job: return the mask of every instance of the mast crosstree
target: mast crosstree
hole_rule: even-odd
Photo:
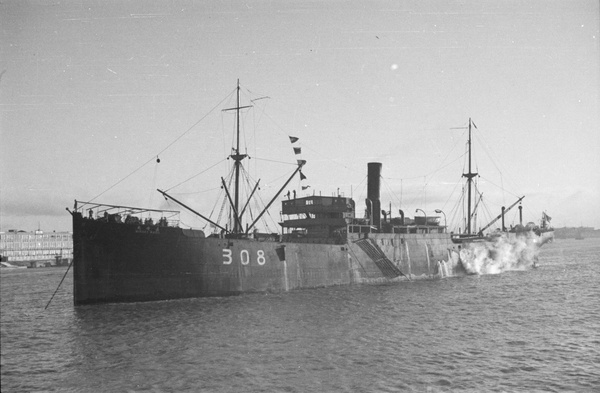
[[[260,178],[257,182],[242,208],[240,210],[240,173],[242,166],[242,161],[249,156],[240,152],[240,110],[253,107],[253,105],[240,105],[240,83],[238,78],[236,90],[236,107],[223,109],[222,111],[235,111],[236,119],[235,142],[229,157],[234,160],[234,188],[233,193],[230,192],[224,178],[221,178],[222,187],[225,191],[227,199],[231,207],[233,218],[233,228],[229,229],[220,225],[199,213],[171,196],[164,191],[158,190],[164,197],[172,200],[221,230],[230,237],[242,237],[247,235],[282,192],[292,179],[302,168],[306,161],[302,160],[298,160],[298,166],[292,174],[255,219],[251,224],[246,223],[246,229],[243,228],[242,218],[248,207],[251,199],[259,187]],[[269,97],[261,97],[260,99]]]
[[[237,83],[237,92],[236,107],[232,108],[223,109],[223,111],[229,111],[236,110],[236,146],[233,150],[233,152],[229,157],[234,160],[235,180],[234,190],[233,213],[235,215],[233,233],[237,234],[242,232],[241,218],[238,214],[239,210],[239,182],[241,162],[249,155],[245,154],[240,154],[240,109],[250,108],[253,105],[240,106],[240,84],[238,78]]]

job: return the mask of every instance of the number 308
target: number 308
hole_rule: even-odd
[[[223,264],[228,265],[233,262],[233,253],[231,249],[222,249],[223,253]],[[242,265],[248,265],[250,262],[250,253],[244,249],[240,251],[239,259]],[[261,266],[265,264],[266,260],[263,250],[257,250],[256,261]]]

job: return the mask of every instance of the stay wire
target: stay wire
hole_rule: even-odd
[[[219,161],[208,168],[198,173],[179,183],[167,189],[166,191],[169,191],[185,183],[202,174],[213,168],[223,162],[227,160],[226,158]]]
[[[223,99],[202,117],[197,121],[178,137],[163,149],[157,154],[153,156],[136,169],[126,176],[118,181],[107,189],[94,197],[87,202],[92,202],[112,189],[134,174],[136,173],[161,154],[167,150],[207,117],[229,97],[234,93],[232,92],[227,96]]]

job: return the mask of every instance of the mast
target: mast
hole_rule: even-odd
[[[239,78],[237,84],[237,94],[236,115],[237,123],[236,127],[237,133],[236,138],[237,142],[236,151],[236,157],[233,157],[235,161],[235,195],[234,214],[237,216],[238,209],[239,203],[239,173],[240,169],[241,161],[244,157],[240,157],[240,114],[239,110],[240,104],[240,91]],[[238,233],[240,229],[239,217],[236,217],[234,228],[234,233]]]
[[[237,94],[236,107],[234,108],[224,109],[223,111],[236,110],[236,145],[233,152],[230,156],[234,161],[235,177],[233,214],[235,215],[233,233],[241,233],[242,231],[241,217],[238,216],[239,208],[239,181],[241,161],[248,156],[245,154],[240,154],[240,109],[248,108],[252,106],[240,106],[240,84],[238,78],[237,83]]]
[[[240,212],[240,170],[243,160],[249,155],[240,153],[240,110],[253,107],[253,105],[240,106],[240,83],[238,77],[236,91],[236,106],[231,108],[223,109],[222,111],[235,111],[236,117],[236,126],[234,147],[232,145],[232,152],[229,157],[234,160],[235,180],[233,198],[228,188],[224,178],[221,178],[222,188],[224,189],[232,211],[233,217],[233,229],[229,230],[223,227],[206,217],[169,195],[164,191],[158,190],[164,197],[172,200],[224,232],[229,237],[240,238],[247,234],[264,214],[296,174],[299,173],[306,162],[305,160],[297,160],[298,166],[290,177],[267,205],[250,225],[246,224],[246,230],[243,229],[242,218],[254,194],[257,190],[259,186],[260,178],[257,182]],[[75,210],[77,210],[77,201],[75,201]],[[260,99],[269,97],[261,97]]]
[[[471,217],[472,213],[471,210],[472,188],[473,178],[479,174],[475,173],[472,173],[472,169],[471,162],[472,164],[471,149],[471,141],[472,121],[470,117],[469,120],[468,133],[469,133],[468,140],[468,173],[461,175],[467,178],[468,195],[467,212],[467,234],[472,234],[471,227]]]
[[[242,210],[240,211],[239,201],[240,195],[240,189],[239,182],[241,161],[249,155],[240,153],[240,109],[251,108],[253,105],[240,106],[240,84],[238,78],[237,83],[237,94],[236,107],[222,110],[227,111],[236,110],[236,138],[235,147],[232,148],[233,152],[230,156],[234,161],[235,176],[234,193],[234,200],[232,201],[223,178],[222,183],[232,208],[234,216],[234,224],[231,233],[238,236],[247,235],[249,230],[254,226],[275,200],[280,195],[284,188],[291,180],[302,168],[306,161],[298,160],[298,166],[294,172],[283,186],[258,216],[250,225],[246,224],[246,230],[243,229],[242,216],[248,205],[252,196],[258,187],[258,181]],[[260,97],[264,99],[269,97]]]

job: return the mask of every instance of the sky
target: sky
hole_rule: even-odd
[[[132,206],[171,208],[155,189],[166,189],[205,215],[219,210],[220,177],[227,175],[234,122],[233,113],[221,110],[235,106],[235,88],[239,78],[243,105],[254,105],[243,112],[242,147],[251,157],[246,166],[254,181],[260,178],[262,200],[268,201],[293,171],[296,158],[307,160],[302,172],[308,179],[291,181],[286,189],[325,195],[341,194],[355,199],[360,212],[364,205],[367,162],[382,162],[382,206],[405,210],[408,217],[441,209],[452,220],[464,174],[468,118],[473,119],[473,170],[479,173],[478,186],[491,217],[523,195],[524,220],[537,222],[545,211],[555,226],[600,226],[600,95],[599,4],[597,0],[547,1],[227,1],[8,1],[0,3],[0,229],[71,231],[70,210],[75,200]],[[201,228],[205,223],[186,217],[184,224]],[[292,147],[302,147],[302,154],[295,157]],[[300,138],[292,146],[288,135]]]

